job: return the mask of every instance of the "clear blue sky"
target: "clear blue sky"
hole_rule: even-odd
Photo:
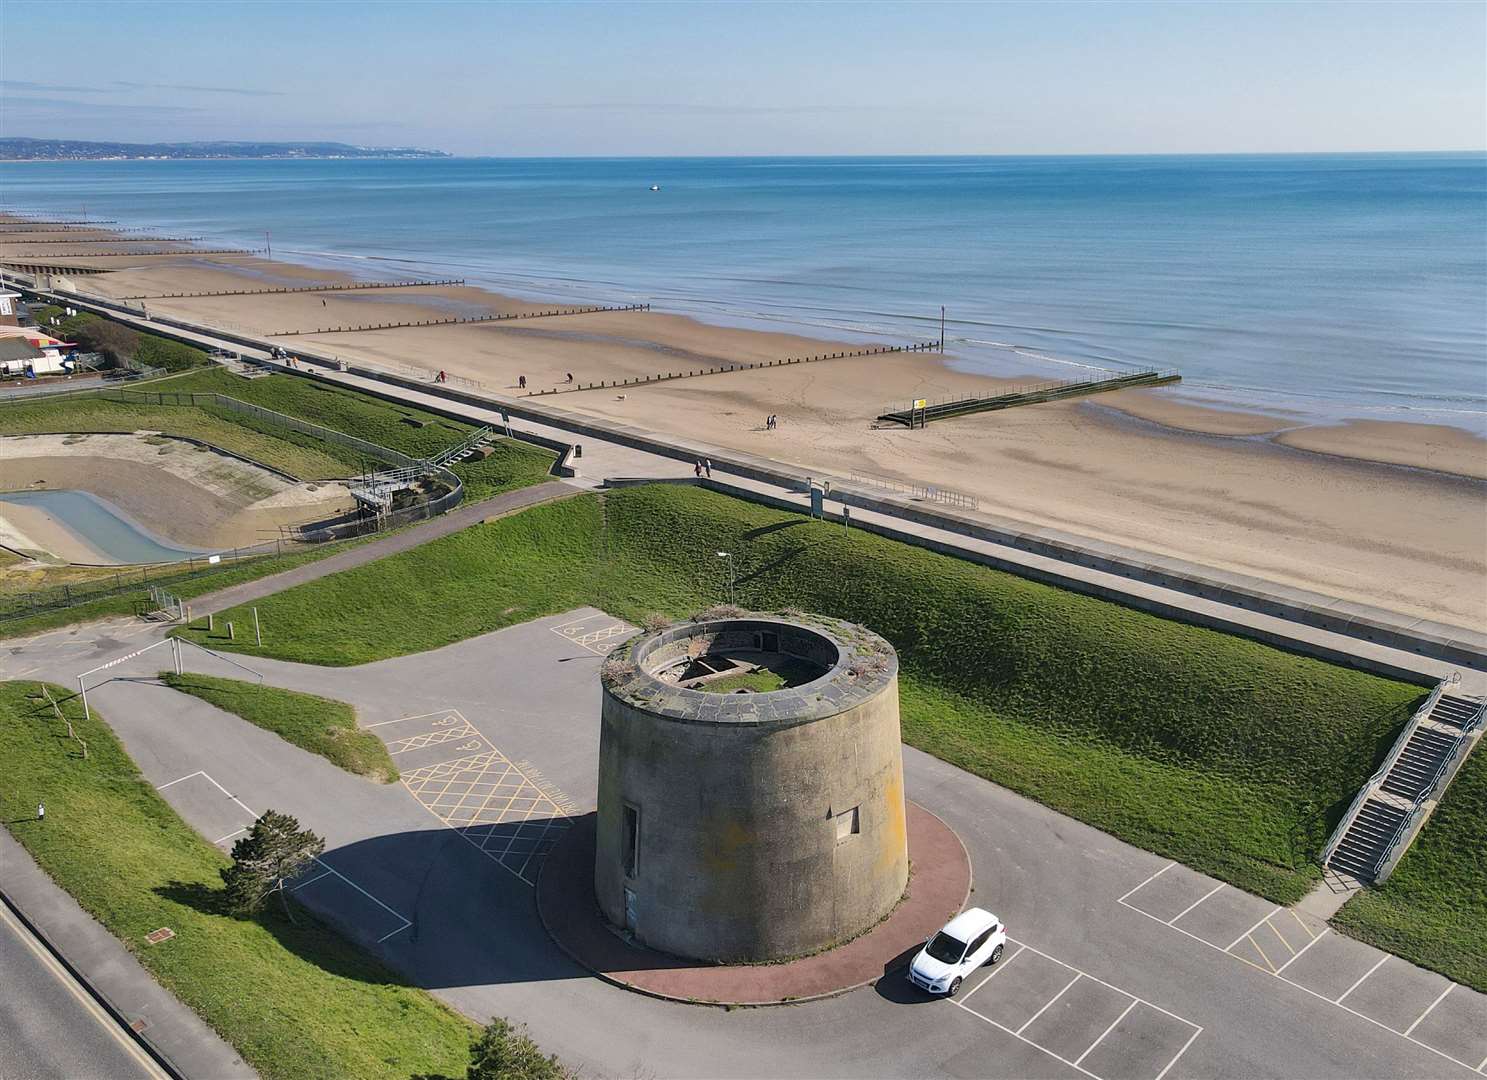
[[[1266,152],[1487,149],[1487,3],[1439,3],[649,3],[176,3],[39,4],[0,0],[0,135],[150,141],[240,138],[418,145],[464,154],[535,155]]]

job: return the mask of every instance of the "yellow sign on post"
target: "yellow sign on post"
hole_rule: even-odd
[[[923,409],[927,407],[927,399],[916,399],[914,403],[914,409]]]

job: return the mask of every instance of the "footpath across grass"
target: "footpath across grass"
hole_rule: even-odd
[[[294,926],[272,908],[253,921],[221,913],[219,871],[228,860],[185,823],[144,778],[97,713],[86,721],[79,702],[58,686],[51,688],[89,748],[86,761],[33,683],[0,682],[0,759],[6,763],[0,810],[11,831],[55,881],[126,945],[147,970],[214,1028],[265,1078],[336,1080],[343,1077],[404,1079],[422,1074],[463,1076],[474,1026],[303,912]],[[176,937],[159,945],[147,946],[143,935],[161,927],[171,927]],[[29,821],[41,800],[48,806],[45,822]]]
[[[382,740],[358,727],[354,707],[341,701],[247,681],[189,673],[162,672],[160,678],[165,685],[201,699],[277,735],[296,746],[324,757],[346,771],[384,783],[395,782],[400,776]]]
[[[1487,994],[1487,753],[1480,744],[1463,764],[1441,802],[1389,879],[1381,886],[1358,893],[1330,920],[1339,930]]]
[[[258,601],[265,645],[209,643],[288,660],[344,666],[420,651],[587,603],[639,623],[653,611],[680,617],[719,601],[728,585],[718,549],[734,552],[738,603],[760,611],[796,607],[862,623],[887,637],[900,652],[904,733],[909,743],[1157,853],[1282,903],[1299,899],[1319,876],[1314,860],[1331,828],[1391,744],[1423,690],[1058,589],[879,537],[691,488],[657,485],[550,503]],[[222,615],[246,626],[246,610]]]

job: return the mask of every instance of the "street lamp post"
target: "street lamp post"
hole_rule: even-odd
[[[719,558],[724,558],[728,560],[728,601],[730,605],[735,604],[735,566],[732,553],[725,551],[717,551],[716,553]]]

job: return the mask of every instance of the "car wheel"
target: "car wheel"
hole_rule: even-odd
[[[962,980],[959,976],[952,980],[949,987],[947,996],[954,997],[962,985]]]
[[[1004,945],[999,944],[994,947],[989,959],[989,964],[993,965],[998,962],[1003,952]]]

